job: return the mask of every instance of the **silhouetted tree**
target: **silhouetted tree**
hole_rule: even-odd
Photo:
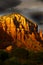
[[[3,50],[0,50],[0,60],[4,61],[5,60],[9,58],[9,57],[8,53]]]

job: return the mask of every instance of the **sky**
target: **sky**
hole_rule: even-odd
[[[27,8],[31,9],[36,8],[43,8],[43,2],[42,2],[38,0],[0,0],[0,9],[4,8],[3,9],[3,10],[8,8],[13,7],[23,8]]]
[[[20,0],[23,2],[19,5],[18,6],[18,7],[23,8],[40,8],[41,7],[42,8],[43,7],[43,3],[39,1],[35,0]]]
[[[14,6],[15,7],[21,3],[21,1],[19,0],[0,0],[0,9],[1,11]]]

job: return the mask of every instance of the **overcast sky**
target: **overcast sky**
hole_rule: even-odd
[[[19,5],[17,6],[20,8],[43,8],[43,2],[42,2],[35,0],[20,0],[23,2]]]
[[[22,8],[34,9],[35,7],[35,9],[38,8],[42,8],[43,10],[43,2],[42,2],[38,0],[0,0],[0,11],[1,11],[8,8],[13,7],[15,8],[16,7],[21,9]]]

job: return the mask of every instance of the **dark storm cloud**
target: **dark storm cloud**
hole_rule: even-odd
[[[42,2],[43,2],[43,0],[36,0]]]
[[[40,25],[43,25],[43,12],[39,12],[31,14],[31,18],[35,21]]]
[[[19,0],[0,0],[0,11],[2,11],[8,8],[15,7],[20,4],[21,4],[21,1]]]

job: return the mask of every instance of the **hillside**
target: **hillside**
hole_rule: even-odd
[[[3,47],[5,49],[8,50],[12,48],[15,48],[15,46],[20,47],[20,48],[24,47],[25,49],[29,50],[30,49],[30,50],[39,51],[39,50],[43,50],[43,34],[42,34],[42,31],[38,32],[38,25],[36,23],[34,23],[31,20],[29,20],[20,14],[22,14],[14,13],[9,15],[5,15],[0,17],[0,30],[1,32],[0,32],[0,40],[2,40],[3,41],[3,38],[2,37],[5,37],[5,33],[8,34],[6,35],[6,39],[4,38],[6,40],[7,39],[9,40],[10,39],[11,45],[8,40],[8,42],[6,41],[6,44],[5,45],[7,46],[5,48]],[[4,42],[0,42],[0,46],[2,45],[4,46],[4,44],[3,44],[5,41]],[[1,31],[3,29],[4,32],[5,32],[3,35],[3,32]],[[9,48],[9,46],[11,46],[11,48]],[[8,39],[7,36],[8,36]],[[1,47],[0,47],[1,50]],[[1,28],[3,28],[1,29]],[[9,44],[7,45],[7,44]],[[9,36],[8,35],[9,35]],[[10,36],[10,37],[9,37]],[[1,38],[2,38],[2,39]],[[8,48],[7,48],[8,47]],[[9,49],[8,48],[9,48]]]

